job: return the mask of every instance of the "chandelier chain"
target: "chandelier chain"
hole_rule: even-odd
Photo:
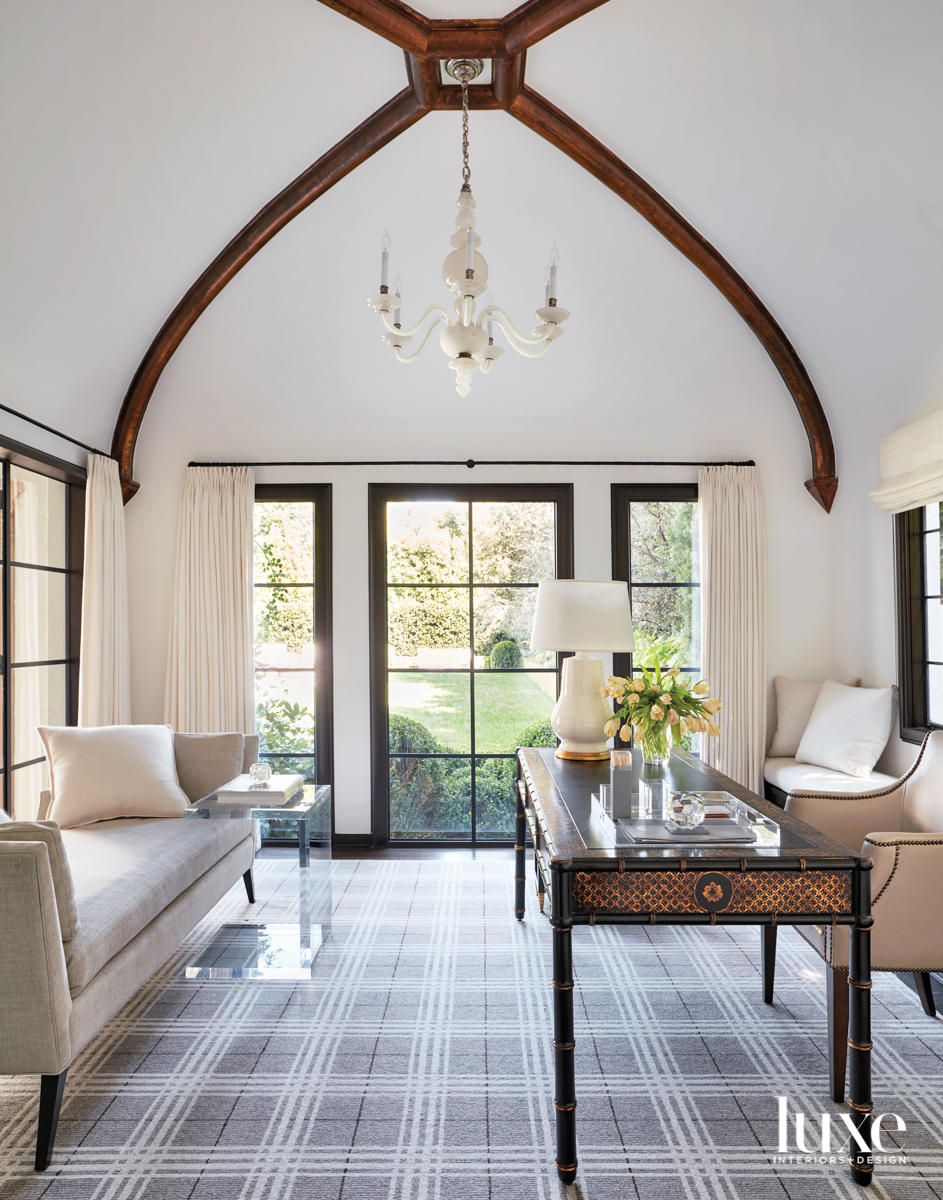
[[[461,82],[462,92],[463,134],[463,190],[470,190],[470,177],[468,123],[468,81],[464,77]]]

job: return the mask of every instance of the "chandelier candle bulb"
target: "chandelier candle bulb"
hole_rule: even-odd
[[[396,300],[396,305],[393,317],[393,323],[397,328],[401,328],[401,310],[402,284],[400,276],[398,274],[394,281],[394,293]]]
[[[551,301],[555,302],[557,295],[557,272],[559,260],[559,252],[555,243],[551,251],[549,271],[549,285],[548,306]]]
[[[386,294],[388,290],[389,260],[389,254],[391,246],[391,240],[388,232],[385,230],[381,244],[381,292]]]
[[[466,232],[466,278],[473,278],[474,274],[475,242],[475,235],[473,227],[469,227]]]

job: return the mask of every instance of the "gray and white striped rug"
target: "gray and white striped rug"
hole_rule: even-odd
[[[823,970],[820,962],[793,931],[781,931],[775,1007],[760,1000],[757,930],[598,927],[575,930],[580,1169],[576,1188],[563,1189],[554,1174],[549,927],[532,902],[523,925],[513,918],[511,862],[479,860],[342,861],[333,865],[334,931],[314,980],[302,983],[188,983],[179,977],[186,946],[159,971],[81,1055],[71,1070],[53,1163],[43,1176],[31,1171],[38,1080],[0,1079],[0,1196],[17,1200],[522,1200],[815,1200],[863,1196],[839,1163],[776,1162],[778,1096],[815,1126],[821,1111],[839,1112],[827,1097]],[[873,995],[877,1110],[898,1113],[908,1129],[884,1138],[889,1152],[899,1142],[907,1163],[879,1166],[871,1195],[906,1200],[943,1196],[943,1022],[926,1019],[914,994],[894,977],[878,976]],[[290,897],[292,863],[283,856],[257,862],[258,896]],[[248,914],[241,887],[232,892],[188,941],[191,950],[223,920]]]

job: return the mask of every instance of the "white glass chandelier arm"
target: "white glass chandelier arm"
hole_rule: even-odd
[[[519,332],[508,314],[499,307],[492,306],[484,309],[477,319],[477,325],[482,328],[484,323],[490,318],[497,319],[497,323],[503,328],[508,335],[515,338],[524,345],[541,345],[546,339],[546,335],[542,337],[532,337],[524,335]]]
[[[409,329],[397,329],[386,312],[382,310],[380,314],[384,324],[389,332],[406,336],[412,336],[419,331],[429,315],[434,312],[441,314],[429,329],[443,319],[451,326],[452,320],[450,313],[443,305],[433,304],[426,309],[416,324]]]
[[[404,355],[398,346],[393,347],[394,353],[398,361],[407,364],[417,359],[423,352],[428,342],[431,335],[438,325],[443,320],[448,320],[448,313],[443,311],[444,315],[437,316],[431,323],[424,337],[417,350],[410,355]],[[394,331],[400,333],[402,331]]]
[[[540,357],[548,350],[550,343],[550,338],[542,340],[540,350],[530,350],[516,344],[512,341],[508,342],[514,350],[519,354],[525,357],[534,358]]]
[[[525,357],[539,357],[544,353],[552,340],[549,333],[542,338],[526,337],[519,335],[513,326],[509,329],[499,317],[494,320],[507,336],[509,346],[517,353]],[[540,350],[528,350],[526,346],[541,346]],[[520,338],[520,343],[515,339]]]

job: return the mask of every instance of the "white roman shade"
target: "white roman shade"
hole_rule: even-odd
[[[891,513],[899,513],[943,500],[943,409],[882,437],[880,441],[881,482],[870,494],[880,507]]]

